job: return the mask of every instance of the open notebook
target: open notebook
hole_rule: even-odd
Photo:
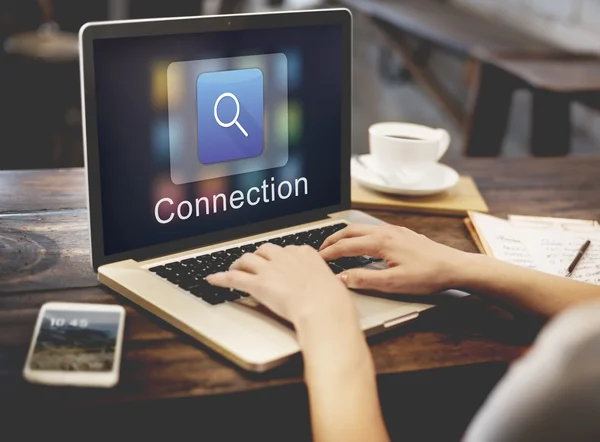
[[[468,212],[469,217],[465,221],[481,252],[507,262],[561,276],[566,276],[568,268],[582,246],[587,240],[591,240],[591,245],[570,277],[577,280],[600,285],[600,226],[598,222],[555,218],[531,217],[509,215],[508,220],[476,212]]]

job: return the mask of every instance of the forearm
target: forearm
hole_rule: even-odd
[[[496,301],[547,317],[551,317],[572,305],[594,299],[600,299],[600,287],[557,276],[546,274],[499,261],[483,255],[465,255],[465,260],[458,263],[454,273],[457,279],[453,285],[469,291],[475,291]]]
[[[334,320],[329,322],[318,321],[322,325],[297,328],[303,351],[305,370],[305,377],[308,389],[314,440],[318,442],[387,441],[388,437],[381,414],[377,390],[375,373],[371,356],[363,334],[356,323]]]

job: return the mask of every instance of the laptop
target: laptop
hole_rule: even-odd
[[[268,241],[282,246],[307,244],[317,249],[328,236],[352,223],[383,224],[380,220],[350,208],[352,17],[346,9],[89,23],[80,30],[81,74],[92,264],[101,282],[246,369],[261,372],[281,364],[300,351],[293,329],[243,293],[211,286],[203,279],[209,274],[227,269],[233,261]],[[363,330],[368,334],[379,333],[413,320],[433,305],[397,301],[352,292]],[[370,257],[352,257],[329,263],[333,273],[356,267],[385,268],[385,263]]]

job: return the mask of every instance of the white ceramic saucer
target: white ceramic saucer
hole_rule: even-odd
[[[407,185],[396,184],[392,185],[388,184],[382,174],[377,172],[374,164],[373,157],[369,154],[359,155],[359,160],[352,158],[351,165],[351,176],[362,185],[370,189],[385,193],[409,196],[425,196],[437,194],[447,190],[455,186],[459,180],[459,175],[455,170],[448,166],[443,164],[437,163],[428,171],[426,176],[418,182]]]

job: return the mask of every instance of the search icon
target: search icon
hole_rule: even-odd
[[[235,95],[231,93],[224,93],[219,96],[215,103],[214,110],[214,116],[216,121],[221,127],[228,128],[235,124],[244,135],[246,137],[248,137],[248,133],[238,121],[240,113],[240,105],[239,101]],[[236,105],[236,114],[232,121],[226,124],[219,119],[218,112],[218,107],[222,99],[227,98],[227,97],[232,98]]]

